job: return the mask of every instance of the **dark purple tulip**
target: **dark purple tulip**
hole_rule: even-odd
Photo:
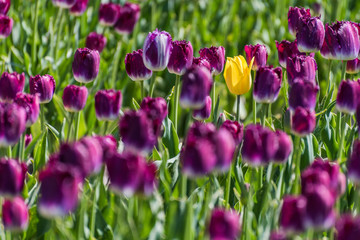
[[[301,8],[295,7],[289,7],[288,16],[288,27],[289,31],[292,35],[296,35],[298,28],[301,23],[301,19],[302,17],[306,18],[311,17],[310,10],[310,9]]]
[[[314,111],[306,109],[302,107],[297,107],[293,113],[292,112],[291,124],[292,132],[295,134],[299,136],[305,136],[313,132],[316,126],[316,117]]]
[[[288,158],[293,149],[293,145],[292,142],[291,137],[286,134],[285,132],[278,130],[276,130],[276,134],[278,139],[278,148],[272,160],[278,163],[282,163],[285,162]]]
[[[87,36],[86,41],[86,48],[93,50],[97,50],[100,54],[102,52],[106,45],[107,41],[106,37],[101,34],[99,34],[95,32],[92,32]]]
[[[214,144],[214,148],[217,159],[216,162],[216,170],[220,171],[221,172],[225,172],[229,170],[233,157],[235,150],[235,142],[231,133],[227,130],[223,129],[219,129],[216,133],[211,136],[212,143]]]
[[[1,158],[3,159],[0,159],[0,195],[4,197],[13,197],[17,195],[21,194],[24,185],[25,175],[26,177],[27,168],[25,164],[24,163],[20,163],[16,160],[10,159]]]
[[[246,59],[249,66],[253,57],[254,59],[254,61],[251,69],[256,71],[261,67],[265,67],[267,62],[268,54],[265,45],[262,45],[258,44],[256,45],[246,45],[244,49],[246,54]]]
[[[26,147],[31,143],[33,139],[31,134],[26,134],[25,137],[25,147]]]
[[[156,177],[156,173],[158,170],[156,166],[153,162],[149,162],[146,166],[144,171],[142,180],[138,189],[138,193],[146,196],[150,196],[154,191],[156,188],[158,184],[157,178]]]
[[[192,65],[193,61],[193,48],[190,42],[185,40],[181,40],[183,41],[173,41],[172,44],[172,50],[170,56],[169,62],[167,66],[169,72],[175,74],[179,75],[183,75],[188,68]]]
[[[280,215],[280,227],[285,231],[291,233],[299,233],[304,231],[304,221],[306,210],[307,201],[305,200],[307,199],[302,196],[285,196],[283,202]]]
[[[86,11],[89,0],[76,0],[76,3],[71,7],[69,11],[71,15],[78,16],[80,16]]]
[[[2,206],[2,220],[4,225],[4,229],[10,231],[19,232],[24,230],[28,227],[29,219],[29,215],[28,208],[24,201],[21,197],[17,197],[11,200],[5,200]]]
[[[87,83],[93,81],[97,76],[99,71],[100,57],[99,53],[97,50],[93,50],[86,48],[80,48],[75,51],[74,59],[72,65],[72,69],[75,80],[81,83]]]
[[[352,154],[351,152],[350,158],[349,158],[347,163],[348,165],[348,178],[357,183],[359,183],[360,181],[360,140],[355,140],[353,143]]]
[[[210,93],[213,82],[211,75],[209,71],[203,67],[192,67],[187,70],[182,79],[183,84],[182,85],[180,97],[180,105],[184,108],[197,109],[201,109],[205,105],[207,97]]]
[[[117,20],[114,26],[115,31],[120,34],[131,34],[140,16],[140,7],[139,5],[134,3],[127,2],[122,6],[120,8],[119,15]]]
[[[26,112],[24,108],[14,103],[12,104],[4,104],[0,103],[0,117],[1,121],[0,126],[0,146],[6,147],[12,145],[13,145],[19,141],[20,137],[26,128]]]
[[[329,188],[330,186],[330,178],[328,173],[320,169],[316,169],[309,167],[308,168],[304,170],[301,174],[301,188],[302,194],[307,194],[305,193],[310,192],[317,186],[318,186],[322,185]]]
[[[134,150],[134,151],[151,152],[156,143],[157,139],[156,133],[154,133],[152,122],[147,116],[146,112],[142,110],[136,111],[131,111],[131,110],[124,113],[120,120],[119,124],[120,134],[121,138],[124,143],[126,148]]]
[[[67,9],[71,8],[76,2],[78,0],[52,0],[53,4],[58,7],[62,8]]]
[[[316,52],[320,50],[323,44],[325,36],[325,32],[323,23],[322,22],[319,17],[301,17],[300,20],[297,33],[296,32],[296,37],[299,51],[308,53],[311,52]]]
[[[7,14],[10,8],[11,2],[11,0],[0,0],[0,14],[5,15]]]
[[[239,145],[243,139],[244,126],[237,121],[226,120],[221,126],[220,128],[223,129],[225,129],[231,133],[236,145]]]
[[[44,170],[40,172],[39,179],[41,183],[40,188],[40,193],[38,203],[38,210],[41,215],[48,218],[60,217],[66,215],[70,212],[75,210],[78,202],[79,188],[82,181],[80,176],[77,171],[71,168],[61,166],[57,165],[52,165],[54,166],[49,166]]]
[[[101,146],[103,154],[102,160],[105,162],[107,161],[108,157],[110,157],[112,154],[117,152],[117,142],[115,138],[111,135],[108,135],[104,136],[95,136],[96,140],[97,139]]]
[[[10,34],[12,30],[13,24],[13,19],[9,17],[4,15],[0,15],[0,39],[2,39],[7,38]]]
[[[199,50],[200,57],[207,59],[210,64],[211,68],[211,72],[215,75],[219,75],[223,70],[225,62],[225,48],[221,46],[217,47],[211,46],[213,47],[208,48],[204,48]]]
[[[169,60],[172,48],[172,39],[171,35],[167,32],[156,29],[155,31],[149,33],[144,42],[143,49],[143,61],[145,66],[149,69],[153,71],[163,71],[167,67]]]
[[[288,67],[287,66],[287,60],[289,57],[292,58],[298,55],[307,55],[304,53],[300,53],[297,47],[297,42],[296,40],[292,42],[285,40],[284,40],[280,42],[276,41],[276,45],[278,52],[278,56],[280,65],[284,68]]]
[[[160,136],[161,132],[162,123],[166,117],[168,113],[167,104],[164,98],[158,97],[157,98],[145,97],[142,101],[140,105],[140,109],[146,113],[148,118],[148,119],[152,121],[153,131],[155,135]]]
[[[96,116],[98,120],[103,121],[103,120],[110,121],[114,120],[118,118],[122,102],[122,96],[121,91],[117,91],[112,89],[108,90],[99,90],[95,95],[95,104]]]
[[[271,233],[270,236],[270,240],[289,240],[286,235],[285,232],[281,231],[275,231]]]
[[[335,227],[337,232],[336,234],[336,238],[334,239],[341,240],[356,240],[359,238],[360,230],[360,217],[358,216],[354,217],[349,214],[345,214],[347,215],[342,215],[336,222]]]
[[[1,85],[0,92],[0,99],[4,101],[11,101],[15,98],[17,93],[23,91],[25,83],[25,73],[19,74],[15,72],[12,73],[4,72],[1,77],[0,80],[0,87]]]
[[[205,105],[200,109],[194,110],[192,115],[194,119],[198,120],[200,121],[205,120],[209,118],[211,114],[211,109],[212,101],[210,96],[207,96],[206,99]]]
[[[360,59],[358,58],[353,59],[355,60],[351,60],[347,61],[346,72],[346,73],[351,74],[356,74],[360,72]]]
[[[205,58],[200,57],[196,58],[194,56],[192,66],[194,67],[198,66],[196,67],[204,67],[210,71],[211,71],[211,66],[208,60]]]
[[[42,75],[37,75],[33,77],[30,77],[29,82],[30,93],[34,95],[38,95],[39,97],[40,103],[47,103],[51,101],[55,90],[56,83],[54,79],[51,75],[47,75],[40,76]]]
[[[105,26],[114,26],[118,19],[120,10],[120,6],[111,2],[104,4],[100,4],[99,11],[99,23]]]
[[[293,82],[289,92],[289,105],[290,109],[294,111],[297,107],[301,107],[306,108],[310,110],[314,110],[316,105],[317,92],[319,91],[319,87],[311,82],[307,82],[302,80],[303,79],[295,79],[295,81]]]
[[[40,109],[39,99],[37,95],[33,95],[20,92],[15,96],[14,102],[25,109],[26,113],[26,126],[28,127],[34,124],[37,120],[39,115]]]
[[[241,230],[241,226],[240,217],[236,211],[232,210],[228,210],[217,208],[212,211],[209,227],[209,231],[210,237],[211,240],[218,240],[222,239],[223,240],[238,239]]]
[[[260,67],[258,71],[256,73],[256,77],[254,83],[254,88],[253,93],[255,101],[261,103],[273,103],[277,98],[278,97],[281,86],[282,78],[282,71],[281,67],[274,68],[270,67]]]
[[[71,112],[78,112],[82,110],[85,106],[88,94],[88,89],[84,86],[68,85],[68,86],[64,88],[62,99],[63,99],[64,108],[68,111]]]
[[[337,95],[336,108],[341,112],[349,114],[354,114],[356,110],[358,103],[360,99],[360,85],[358,81],[346,80],[342,80],[344,81],[341,81]]]
[[[149,79],[152,75],[152,71],[147,68],[144,64],[143,57],[143,51],[144,50],[140,49],[127,54],[125,58],[125,68],[128,75],[133,81],[141,81]]]
[[[340,21],[342,22],[333,23],[332,25],[326,24],[325,31],[325,39],[322,47],[320,52],[323,57],[327,59],[344,60],[352,60],[358,57],[360,47],[360,43],[358,31],[354,23],[347,21]]]
[[[316,62],[314,58],[310,56],[300,55],[295,55],[297,56],[287,58],[286,66],[288,81],[289,85],[291,86],[297,78],[301,78],[302,80],[306,82],[310,82],[314,84],[316,84],[316,76],[317,66]]]

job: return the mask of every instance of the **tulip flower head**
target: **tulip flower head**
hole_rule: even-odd
[[[86,11],[89,0],[76,0],[76,2],[69,10],[70,14],[74,16],[80,16]]]
[[[19,74],[15,72],[12,73],[4,72],[1,77],[0,80],[0,87],[1,85],[0,92],[0,99],[3,101],[12,101],[16,96],[16,94],[23,91],[25,83],[25,73]]]
[[[140,105],[140,109],[145,112],[148,118],[151,123],[153,130],[156,136],[160,136],[161,133],[162,123],[165,119],[167,117],[168,111],[167,104],[164,98],[158,97],[157,98],[145,97],[142,101]]]
[[[78,1],[76,0],[52,0],[53,4],[58,7],[61,8],[68,9],[75,5],[75,3]]]
[[[254,88],[253,93],[255,101],[261,103],[273,103],[277,98],[279,94],[281,86],[282,78],[282,71],[281,67],[274,68],[270,67],[261,67],[257,72],[256,77],[254,83]]]
[[[0,0],[0,14],[5,15],[7,14],[10,8],[11,2],[11,0]]]
[[[358,216],[354,217],[349,214],[345,214],[340,217],[336,222],[335,226],[337,233],[336,235],[338,240],[354,240],[358,239],[360,231],[360,217]]]
[[[18,142],[26,127],[26,112],[24,108],[15,103],[9,104],[0,103],[0,119],[2,120],[0,123],[0,146],[7,147],[13,145]]]
[[[292,35],[296,35],[298,29],[301,22],[301,18],[304,17],[306,18],[311,17],[310,10],[310,9],[301,8],[295,7],[289,7],[288,16],[288,27],[289,31]]]
[[[193,113],[193,118],[200,121],[203,120],[205,120],[209,118],[211,114],[211,109],[212,101],[210,96],[207,96],[206,99],[205,105],[200,109],[194,110]]]
[[[95,105],[96,115],[97,119],[101,121],[103,120],[110,121],[114,120],[118,118],[122,102],[122,96],[121,91],[116,91],[112,89],[108,90],[99,90],[95,95]]]
[[[237,239],[239,235],[241,228],[241,224],[240,217],[237,212],[231,210],[219,209],[219,208],[213,210],[211,216],[209,228],[210,239],[214,240],[221,239]]]
[[[143,51],[144,50],[140,49],[127,54],[125,58],[125,68],[127,73],[131,80],[136,81],[141,81],[149,79],[152,75],[152,71],[145,66],[143,59]]]
[[[316,84],[316,76],[317,66],[316,62],[314,58],[310,56],[300,55],[296,55],[296,56],[287,58],[286,63],[287,77],[289,85],[292,86],[296,79],[301,79],[307,82],[312,82],[310,83]]]
[[[7,38],[10,34],[12,30],[13,26],[13,19],[9,17],[4,15],[0,15],[0,39],[2,39]]]
[[[18,231],[23,231],[28,227],[29,219],[29,213],[28,208],[24,201],[21,197],[17,197],[11,200],[5,200],[2,206],[2,219],[4,226],[5,229],[9,231],[20,232]]]
[[[75,51],[74,59],[72,65],[72,69],[75,80],[81,83],[88,83],[94,80],[97,76],[99,71],[100,57],[99,53],[97,50],[93,50],[86,48],[80,48]]]
[[[254,57],[254,62],[252,66],[252,70],[257,70],[261,67],[265,67],[267,62],[268,54],[265,45],[262,45],[259,44],[255,45],[246,45],[244,49],[245,50],[247,63],[248,63],[249,65]]]
[[[307,55],[304,53],[300,53],[297,46],[297,40],[296,40],[292,42],[286,40],[280,41],[282,42],[275,41],[278,52],[279,64],[284,68],[288,67],[287,66],[287,60],[289,57],[292,58],[298,55]]]
[[[280,218],[279,223],[280,221],[280,226],[285,232],[292,233],[299,233],[304,231],[305,230],[304,221],[306,211],[306,207],[307,203],[306,198],[302,196],[285,196],[283,200],[283,204],[281,209]]]
[[[358,103],[360,99],[360,81],[344,80],[340,83],[340,84],[337,96],[336,107],[339,111],[345,113],[350,114],[354,114],[356,110]]]
[[[312,52],[316,52],[320,50],[324,42],[325,34],[324,26],[322,22],[319,17],[301,17],[300,20],[297,31],[296,36],[298,48],[300,52],[305,52],[307,53]]]
[[[318,90],[319,92],[319,86],[315,85],[311,82],[307,82],[301,79],[295,79],[294,82],[291,87],[289,93],[289,105],[290,109],[294,111],[297,107],[302,107],[307,109],[314,110],[316,105],[316,101]]]
[[[68,85],[68,86],[64,88],[63,95],[62,97],[65,110],[69,112],[78,112],[82,110],[85,106],[88,94],[88,89],[84,86]]]
[[[211,72],[211,66],[209,62],[206,58],[201,57],[195,58],[194,56],[192,66],[196,66],[200,67],[201,66],[206,68],[207,69]]]
[[[41,104],[47,103],[51,101],[55,90],[56,83],[54,79],[51,75],[47,75],[40,76],[42,75],[37,75],[33,77],[30,77],[29,82],[30,93],[34,95],[38,95],[39,96],[39,100]]]
[[[102,35],[95,32],[92,32],[87,36],[86,41],[86,48],[93,50],[97,50],[100,54],[102,52],[106,45],[107,41],[106,37]]]
[[[20,194],[23,189],[25,178],[27,172],[27,168],[25,163],[20,163],[16,160],[12,159],[7,159],[4,158],[0,159],[0,195],[4,197],[10,197],[10,198]]]
[[[227,121],[224,121],[220,128],[223,129],[225,129],[231,133],[236,145],[238,145],[242,142],[243,138],[244,127],[243,124],[242,124],[237,121],[225,120]]]
[[[301,137],[303,137],[313,132],[316,126],[316,118],[315,114],[313,110],[309,110],[305,108],[301,107],[296,107],[292,114],[291,121],[291,128],[293,133]]]
[[[348,163],[348,178],[357,183],[360,183],[360,140],[355,140],[353,143],[352,152],[349,159],[348,160],[347,165]]]
[[[106,26],[114,26],[114,25],[117,21],[119,17],[120,7],[121,9],[120,5],[110,2],[105,4],[100,4],[99,11],[99,21],[101,25]]]
[[[14,102],[25,109],[26,113],[26,126],[28,127],[32,125],[37,121],[39,114],[40,110],[39,99],[37,95],[33,95],[20,92],[16,96],[14,100]]]
[[[31,134],[26,134],[25,137],[25,147],[26,147],[31,143],[33,139]]]
[[[140,16],[140,7],[139,5],[134,3],[127,2],[122,6],[120,7],[119,14],[116,22],[114,26],[115,31],[120,34],[131,34]]]
[[[183,75],[188,68],[192,65],[193,61],[193,48],[190,42],[188,41],[182,40],[184,41],[173,41],[172,44],[172,50],[170,56],[169,62],[167,67],[169,72],[175,74],[179,75]]]
[[[346,72],[346,73],[351,74],[356,74],[360,72],[360,59],[358,58],[353,59],[355,60],[351,60],[347,61]]]
[[[212,74],[217,75],[219,75],[223,70],[225,62],[225,48],[221,46],[217,47],[211,46],[213,47],[208,48],[204,48],[199,50],[200,57],[207,59],[210,64]]]

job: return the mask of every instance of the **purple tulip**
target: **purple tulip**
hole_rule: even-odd
[[[217,47],[211,46],[213,47],[208,48],[204,48],[199,50],[200,57],[207,59],[210,64],[211,68],[211,72],[215,75],[219,75],[223,70],[225,62],[225,48],[221,46]]]
[[[223,129],[219,129],[211,138],[214,148],[217,160],[216,161],[216,165],[215,167],[217,171],[224,172],[228,171],[230,167],[233,157],[235,150],[235,142],[231,133],[227,130]]]
[[[360,230],[360,217],[358,216],[354,217],[349,214],[345,214],[347,215],[342,215],[336,222],[335,226],[336,230],[336,238],[334,239],[341,240],[356,240],[359,238]]]
[[[360,59],[358,58],[353,59],[355,60],[351,60],[347,61],[346,72],[346,73],[351,74],[356,74],[360,72]]]
[[[100,4],[99,11],[99,23],[105,26],[114,26],[118,19],[120,10],[120,5],[115,4],[111,2],[104,4]]]
[[[344,60],[352,60],[358,57],[360,47],[360,43],[358,31],[354,23],[347,21],[340,21],[342,22],[333,23],[332,25],[326,24],[325,31],[325,39],[322,47],[320,52],[323,57],[327,59]]]
[[[314,58],[310,56],[300,55],[295,55],[297,56],[287,58],[286,65],[287,74],[288,80],[289,85],[292,86],[296,79],[299,78],[306,82],[310,82],[314,84],[316,84],[316,76],[317,66],[316,62]]]
[[[26,128],[26,112],[24,108],[14,103],[12,104],[6,104],[0,103],[0,120],[1,118],[0,127],[0,146],[6,147],[13,145],[19,141],[20,137]]]
[[[69,112],[78,112],[82,110],[85,106],[88,94],[88,89],[84,86],[68,85],[68,86],[64,88],[63,95],[62,97],[65,110]]]
[[[5,200],[2,206],[2,220],[4,225],[4,229],[10,231],[19,232],[24,230],[28,227],[29,219],[29,215],[28,208],[24,201],[21,197],[17,197],[11,200]]]
[[[169,72],[178,75],[183,75],[188,68],[192,65],[193,61],[193,48],[190,42],[185,40],[181,40],[183,41],[173,41],[172,44],[172,49],[167,67]]]
[[[122,102],[122,96],[121,91],[117,91],[112,89],[108,90],[99,90],[95,95],[95,104],[96,116],[98,120],[103,121],[103,120],[110,121],[114,120],[118,118]]]
[[[96,140],[97,139],[101,146],[103,154],[102,158],[103,162],[106,162],[107,160],[112,154],[117,152],[117,142],[115,138],[111,135],[107,135],[105,136],[95,136]]]
[[[230,240],[231,239],[237,239],[239,236],[241,230],[241,226],[240,217],[236,211],[232,210],[228,210],[217,208],[212,211],[211,216],[209,227],[209,229],[210,239],[215,240],[226,239]]]
[[[211,71],[211,66],[208,60],[205,58],[200,57],[196,58],[194,56],[192,66],[195,67],[204,67],[210,71]]]
[[[200,109],[198,109],[194,110],[192,115],[194,119],[198,120],[200,121],[205,120],[209,118],[211,114],[211,109],[212,101],[210,96],[207,96],[206,99],[205,105]]]
[[[145,97],[142,101],[140,105],[140,109],[146,113],[149,120],[151,120],[152,124],[153,132],[154,132],[156,136],[160,136],[161,132],[162,123],[165,119],[168,113],[167,104],[164,98],[158,97],[157,98]]]
[[[276,134],[278,139],[278,148],[273,158],[273,161],[277,163],[283,163],[287,160],[293,149],[293,145],[292,142],[291,137],[286,134],[285,132],[278,130],[276,130]]]
[[[305,200],[307,199],[302,196],[285,196],[283,200],[283,204],[281,209],[280,218],[279,223],[280,221],[280,227],[285,231],[289,233],[299,233],[304,231],[304,221],[306,210],[307,201]]]
[[[281,86],[282,78],[282,71],[281,67],[274,68],[270,67],[260,67],[258,71],[256,73],[256,77],[254,83],[254,88],[253,93],[255,101],[261,103],[273,103],[277,98],[278,97]]]
[[[80,176],[77,171],[71,168],[55,165],[48,167],[44,170],[40,172],[39,179],[41,183],[40,187],[40,191],[38,203],[38,210],[41,215],[48,218],[60,217],[66,215],[70,212],[75,210],[78,202],[79,188],[82,181]]]
[[[203,67],[192,67],[187,70],[182,79],[182,85],[180,97],[180,105],[184,108],[197,109],[201,109],[205,105],[207,96],[209,95],[212,87],[213,81],[211,75],[209,71]]]
[[[93,81],[97,76],[99,71],[100,57],[99,53],[97,50],[93,50],[86,48],[80,48],[75,51],[74,59],[72,65],[72,69],[75,80],[81,83],[87,83]]]
[[[5,15],[7,14],[10,8],[11,2],[11,0],[0,0],[0,14]]]
[[[12,30],[13,26],[13,19],[9,17],[4,15],[0,15],[0,39],[2,39],[7,38],[10,34]]]
[[[286,40],[284,40],[280,42],[276,41],[276,45],[278,52],[279,62],[282,67],[285,68],[287,67],[287,60],[289,57],[292,58],[298,55],[307,55],[304,53],[300,53],[297,47],[297,41],[295,40],[294,42],[290,42]]]
[[[310,10],[310,9],[301,8],[295,7],[289,7],[288,16],[288,27],[289,31],[292,35],[296,35],[298,29],[300,24],[301,24],[301,19],[302,17],[307,18],[311,17]]]
[[[322,22],[319,17],[302,17],[300,19],[296,35],[298,46],[299,51],[308,53],[311,52],[316,52],[320,50],[324,42],[325,34],[324,26]]]
[[[151,152],[157,141],[157,137],[153,130],[152,121],[147,117],[147,113],[141,110],[137,111],[131,111],[131,110],[124,113],[120,120],[119,124],[120,134],[121,138],[125,145],[126,149],[130,149],[136,151],[147,152]]]
[[[225,120],[227,121],[224,121],[220,128],[223,129],[225,129],[230,132],[233,138],[236,145],[238,145],[242,142],[243,138],[244,127],[243,124],[242,124],[237,121]]]
[[[279,231],[275,231],[271,232],[270,236],[270,240],[289,240],[286,235],[286,233],[280,230]]]
[[[148,34],[144,42],[143,49],[143,61],[145,66],[149,69],[153,71],[163,71],[167,67],[169,60],[172,48],[172,40],[171,36],[168,32],[156,30]]]
[[[144,50],[140,49],[138,50],[133,52],[126,55],[125,60],[125,68],[128,75],[133,81],[141,81],[149,79],[152,75],[152,71],[147,68],[144,64],[143,57],[143,51]]]
[[[290,109],[294,111],[297,107],[301,107],[306,108],[310,110],[314,110],[316,105],[316,101],[318,90],[319,92],[319,87],[310,82],[303,81],[302,79],[295,79],[295,81],[293,82],[289,92],[289,105]]]
[[[316,117],[314,111],[306,109],[302,107],[296,107],[296,108],[292,114],[291,123],[292,132],[297,135],[302,137],[307,135],[313,132],[316,126]]]
[[[25,147],[26,147],[31,143],[33,139],[31,134],[26,134],[25,137]]]
[[[25,73],[19,74],[15,72],[12,73],[4,72],[1,77],[0,80],[0,87],[1,85],[0,92],[0,99],[4,101],[11,101],[15,98],[17,93],[23,91],[25,83]]]
[[[10,159],[1,158],[3,159],[0,159],[0,195],[6,197],[10,197],[10,198],[15,196],[21,194],[24,184],[25,177],[27,172],[27,168],[25,164],[24,163],[20,163],[16,160]]]
[[[47,75],[40,76],[42,75],[37,75],[33,77],[30,77],[29,82],[30,93],[34,95],[38,95],[41,104],[50,102],[52,99],[55,89],[56,83],[54,79],[51,75]]]
[[[74,6],[77,0],[52,0],[53,4],[58,7],[60,8],[69,9],[73,6]]]
[[[71,7],[69,11],[71,15],[78,16],[80,16],[86,11],[88,3],[89,0],[76,0],[76,3]]]
[[[352,150],[352,152],[349,159],[348,160],[347,165],[348,163],[348,178],[355,182],[358,183],[360,182],[360,140],[354,140]]]
[[[265,45],[255,44],[257,45],[246,45],[244,49],[246,54],[246,59],[249,66],[253,57],[254,59],[254,61],[251,69],[256,71],[261,67],[265,67],[267,62],[268,54]]]
[[[358,81],[346,80],[342,80],[340,84],[337,96],[336,107],[339,111],[348,114],[354,114],[356,110],[358,103],[360,99],[360,82]]]
[[[106,45],[107,41],[106,37],[101,34],[99,34],[95,32],[92,32],[87,36],[86,41],[86,48],[93,50],[97,50],[100,54],[102,52]]]
[[[16,96],[14,100],[14,102],[25,109],[26,113],[26,126],[29,127],[34,124],[37,120],[39,115],[40,109],[39,99],[37,95],[33,95],[20,92]]]
[[[126,2],[120,9],[118,18],[114,26],[115,31],[120,34],[131,34],[140,16],[140,7],[139,5],[134,3]]]

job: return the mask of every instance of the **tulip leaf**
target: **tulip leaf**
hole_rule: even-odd
[[[138,103],[135,99],[136,98],[132,98],[132,102],[133,106],[136,111],[140,109],[140,105]]]
[[[174,126],[171,120],[167,117],[166,118],[163,123],[165,130],[164,128],[163,143],[169,151],[169,157],[172,158],[176,156],[179,152],[179,139]]]

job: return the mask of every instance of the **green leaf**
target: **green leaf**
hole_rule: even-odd
[[[133,106],[136,111],[140,109],[140,105],[138,103],[135,99],[136,98],[132,98],[132,102]]]
[[[169,151],[169,154],[170,158],[175,157],[179,152],[179,139],[177,133],[171,120],[167,117],[164,121],[164,125],[165,129],[163,137],[163,142],[166,147]]]

